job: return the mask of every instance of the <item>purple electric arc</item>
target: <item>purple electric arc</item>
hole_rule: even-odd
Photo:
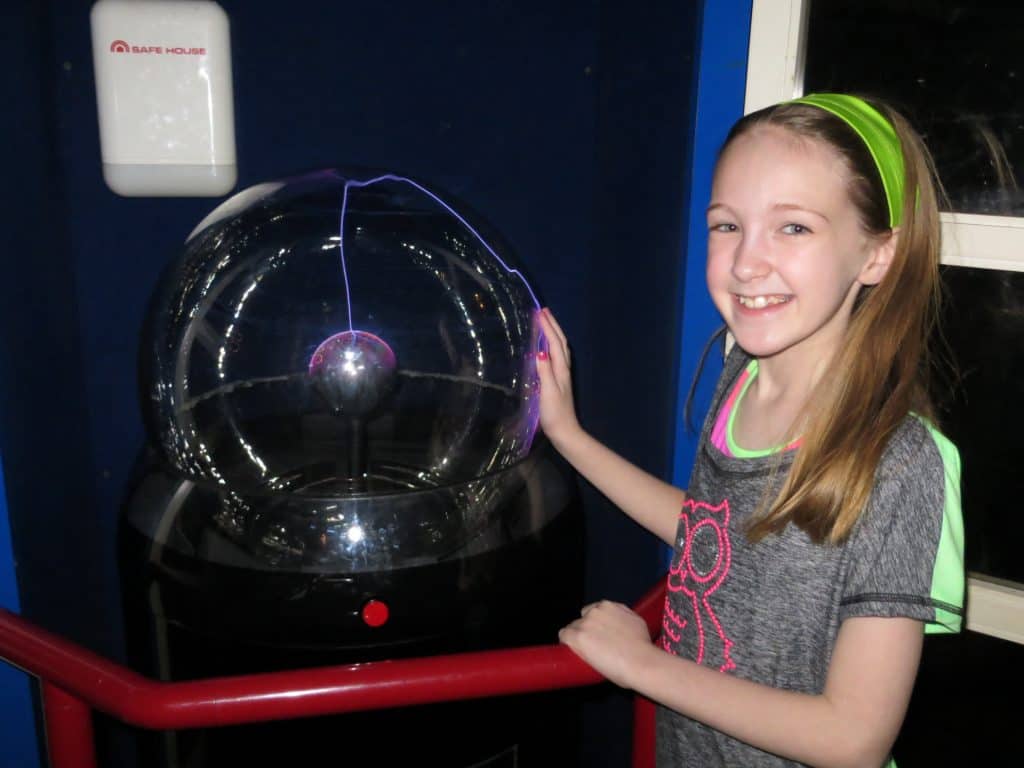
[[[319,345],[310,360],[309,373],[316,388],[327,401],[335,414],[352,418],[363,416],[371,412],[382,402],[395,386],[396,356],[387,342],[373,334],[355,329],[352,317],[351,289],[346,260],[344,234],[350,188],[362,188],[385,182],[403,183],[413,187],[437,204],[458,220],[486,249],[508,273],[517,276],[526,288],[535,306],[539,309],[539,303],[531,287],[519,271],[510,267],[471,225],[442,199],[411,179],[391,174],[385,174],[364,181],[348,180],[343,186],[339,225],[339,247],[342,275],[344,282],[349,330],[331,336]]]

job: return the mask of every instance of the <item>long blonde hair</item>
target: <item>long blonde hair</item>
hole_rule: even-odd
[[[881,456],[895,430],[911,412],[932,420],[934,413],[926,382],[930,363],[929,338],[937,323],[941,291],[939,277],[940,231],[937,196],[941,193],[926,146],[906,120],[887,105],[870,101],[892,124],[900,140],[904,158],[906,192],[894,256],[886,274],[877,285],[861,287],[843,341],[806,404],[801,426],[801,445],[779,494],[749,526],[748,535],[753,542],[795,523],[816,542],[839,543],[847,538],[868,502]],[[889,213],[880,175],[867,147],[852,129],[835,116],[817,107],[800,104],[780,104],[744,117],[733,127],[722,150],[734,139],[759,125],[777,125],[800,137],[829,145],[844,159],[849,172],[848,195],[859,212],[863,230],[876,237],[891,236]]]

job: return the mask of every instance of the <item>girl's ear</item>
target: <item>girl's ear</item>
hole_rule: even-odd
[[[868,259],[862,268],[858,276],[858,281],[863,285],[875,285],[881,282],[888,270],[894,257],[899,237],[900,231],[898,227],[892,229],[889,234],[878,239],[872,248]]]

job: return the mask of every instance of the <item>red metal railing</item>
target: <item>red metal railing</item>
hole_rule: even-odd
[[[563,645],[552,645],[467,653],[171,683],[151,680],[31,624],[0,608],[0,658],[40,679],[51,768],[96,768],[91,710],[99,710],[131,725],[149,729],[179,729],[247,723],[577,687],[599,683],[603,678]],[[633,768],[653,767],[653,705],[638,696],[635,705]],[[660,582],[634,606],[654,636],[658,630],[665,587]]]

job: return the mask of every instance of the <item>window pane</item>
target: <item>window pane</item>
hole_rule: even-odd
[[[818,0],[810,5],[805,91],[849,91],[877,95],[900,109],[926,138],[955,211],[1000,215],[1024,215],[1024,193],[1018,187],[1018,177],[1024,175],[1024,59],[1020,58],[1024,34],[1024,4],[990,0]]]
[[[943,267],[943,277],[948,293],[941,326],[956,369],[952,377],[940,369],[933,379],[943,430],[959,448],[963,464],[962,491],[965,520],[967,565],[970,570],[1024,583],[1024,564],[1019,543],[1024,539],[1024,515],[1020,506],[1024,495],[1024,470],[1017,444],[1024,429],[1024,273],[957,267]]]

